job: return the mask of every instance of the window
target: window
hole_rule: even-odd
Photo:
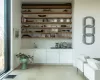
[[[10,70],[10,0],[0,0],[0,75]]]

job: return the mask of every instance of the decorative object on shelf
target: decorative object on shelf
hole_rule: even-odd
[[[43,19],[43,22],[48,22],[48,19]]]
[[[55,43],[55,48],[59,48],[59,43]]]
[[[27,10],[22,10],[22,12],[27,12]]]
[[[64,22],[64,19],[60,19],[60,22]]]
[[[67,48],[72,48],[72,43],[67,43]]]
[[[51,37],[55,37],[55,34],[52,33],[50,36]]]
[[[28,63],[32,63],[33,59],[33,56],[28,55],[20,53],[15,56],[18,58],[19,58],[21,65],[21,69],[24,70],[28,68],[27,65],[28,67]]]
[[[37,15],[40,17],[46,17],[46,15]]]
[[[30,25],[24,25],[21,27],[30,27]]]
[[[61,27],[66,27],[66,25],[61,25]]]
[[[28,34],[26,35],[22,35],[22,39],[24,37],[33,38]]]
[[[61,32],[71,32],[68,28],[68,30],[63,29],[65,30],[61,30]]]
[[[48,26],[44,25],[44,29],[45,28]]]
[[[54,19],[54,22],[57,22],[57,19]]]
[[[45,34],[45,37],[48,38],[50,37],[50,34]]]
[[[62,42],[62,48],[67,48],[67,42]]]
[[[35,44],[34,42],[34,47],[32,48],[37,48],[36,42]]]
[[[22,31],[22,33],[26,31],[25,29],[22,29],[21,33]]]
[[[62,11],[64,12],[68,12],[68,10],[66,9],[64,10]]]
[[[88,16],[84,18],[83,23],[83,40],[84,44],[88,45],[92,45],[95,41],[95,35],[94,37],[95,33],[95,19],[93,17],[89,16]],[[92,23],[93,24],[87,24],[87,20],[90,19],[91,19]],[[87,39],[85,38],[91,38],[91,42],[87,42]],[[91,29],[91,33],[87,33],[87,29]]]
[[[62,49],[72,48],[72,43],[66,42],[58,42],[60,43],[55,43],[55,47],[53,47],[51,48]]]
[[[34,31],[37,32],[44,32],[44,30],[39,30],[41,31]]]
[[[26,11],[29,12],[31,12],[31,10]]]
[[[27,9],[29,10],[24,10],[21,12],[31,12],[31,10]]]
[[[71,22],[71,19],[65,19],[66,21],[64,22]]]
[[[13,29],[14,33],[14,37],[16,38],[19,38],[19,29],[15,28]]]
[[[45,37],[45,34],[42,34],[41,37]]]
[[[67,32],[72,32],[69,30],[67,30]]]

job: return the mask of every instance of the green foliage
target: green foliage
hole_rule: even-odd
[[[17,58],[22,59],[28,59],[31,63],[31,59],[33,62],[33,56],[28,55],[20,53],[16,55]]]

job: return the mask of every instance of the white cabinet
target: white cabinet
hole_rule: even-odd
[[[63,64],[61,63],[66,64],[71,64],[72,62],[72,50],[60,50],[60,63]]]
[[[67,50],[68,56],[68,62],[66,63],[72,64],[73,63],[73,59],[72,56],[73,58],[72,51],[72,50]]]
[[[72,64],[72,49],[22,49],[21,52],[22,53],[29,55],[34,56],[33,64],[34,63],[40,63],[47,64],[45,63],[50,64]]]
[[[34,52],[34,63],[46,63],[46,50],[38,49]]]
[[[67,60],[68,57],[67,54],[68,56],[67,52],[60,52],[60,63],[67,63],[68,62],[68,58]]]
[[[54,63],[52,64],[56,63],[55,64],[59,63],[59,51],[57,50],[47,50],[47,63]]]

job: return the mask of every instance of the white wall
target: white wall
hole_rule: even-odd
[[[74,66],[75,64],[75,60],[78,56],[80,54],[84,54],[88,55],[92,57],[100,57],[100,40],[99,36],[100,32],[100,27],[99,29],[100,25],[100,0],[75,0],[74,2],[74,6],[73,21],[73,56]],[[85,45],[82,41],[82,34],[83,36],[82,31],[83,27],[82,25],[82,21],[85,16],[92,16],[96,19],[96,23],[95,28],[96,26],[95,42],[93,45]],[[13,27],[21,29],[20,28],[20,17],[19,19],[20,11],[20,1],[18,0],[13,0],[13,14],[15,14],[13,18]],[[20,46],[20,39],[14,39],[13,44],[14,42],[13,48],[14,46],[13,52],[15,57],[15,54],[19,52]],[[16,64],[12,66],[14,67],[18,66],[17,65],[15,60],[14,59],[13,57],[13,63],[14,63]],[[49,2],[49,0],[48,1],[46,0],[42,0],[42,1],[46,1]],[[30,0],[24,0],[26,2]],[[32,0],[36,2],[37,0]],[[38,0],[38,2],[40,2],[41,0]],[[61,1],[61,0],[57,0],[59,1]],[[64,1],[66,2],[68,0]],[[54,0],[56,1],[58,1],[56,0]]]
[[[79,54],[84,54],[88,55],[92,57],[99,57],[100,59],[100,36],[99,38],[100,32],[100,0],[75,0],[74,3],[74,11],[73,16],[74,14],[74,21],[73,19],[74,24],[73,25],[73,45],[74,51],[73,49],[74,53],[73,52],[74,56],[73,54],[74,59],[74,64],[75,66],[75,62],[76,56],[77,58]],[[96,22],[95,29],[96,27],[95,42],[93,45],[85,45],[82,41],[82,37],[83,33],[82,32],[83,27],[82,23],[83,24],[82,22],[84,17],[85,17],[87,16],[91,16],[95,18]]]
[[[11,68],[13,69],[17,67],[18,65],[16,59],[15,54],[19,53],[20,49],[21,35],[20,37],[16,39],[13,34],[14,34],[14,30],[17,29],[21,30],[21,0],[12,0],[12,2],[11,7],[12,5],[11,13],[11,17],[12,25],[11,23],[12,31],[12,55],[11,59],[12,57],[11,61],[12,65],[11,63]]]
[[[34,47],[34,42],[36,44],[39,49],[50,49],[51,47],[55,47],[55,43],[59,43],[63,42],[72,43],[72,40],[68,39],[70,40],[66,39],[43,39],[39,38],[41,39],[22,39],[21,42],[21,49],[33,49]]]

